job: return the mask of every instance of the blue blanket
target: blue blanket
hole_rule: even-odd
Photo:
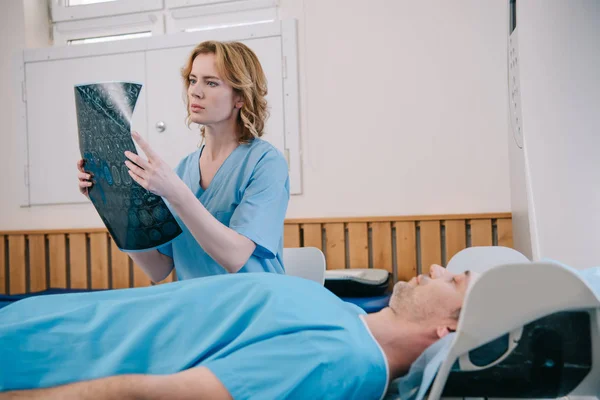
[[[91,291],[86,289],[68,289],[52,288],[43,291],[23,294],[13,295],[0,295],[0,309],[9,305],[19,300],[26,298],[35,296],[56,294],[73,293],[77,293]]]

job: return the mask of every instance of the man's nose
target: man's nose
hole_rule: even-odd
[[[437,274],[437,271],[435,265],[431,265],[430,267],[429,274],[428,274],[431,278],[435,278]]]

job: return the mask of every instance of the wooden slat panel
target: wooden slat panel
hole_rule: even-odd
[[[369,268],[369,252],[368,223],[349,223],[347,226],[348,230],[349,250],[349,268]]]
[[[51,229],[43,230],[39,229],[35,230],[18,230],[4,231],[0,231],[0,235],[4,235],[8,236],[13,235],[26,235],[43,234],[47,235],[54,234],[62,234],[64,235],[69,234],[82,233],[87,234],[85,233],[107,232],[107,228],[79,228],[75,229]],[[499,215],[494,218],[505,218]]]
[[[420,224],[421,260],[421,274],[428,274],[432,264],[442,264],[441,255],[441,246],[440,221],[421,221]]]
[[[512,219],[497,219],[497,230],[498,246],[502,246],[512,248],[514,247],[513,238],[512,223]]]
[[[64,234],[50,234],[48,236],[50,280],[49,287],[54,288],[67,288],[67,271],[66,238]]]
[[[109,251],[108,244],[108,237],[106,233],[92,233],[90,236],[90,250],[91,286],[92,289],[109,289],[108,252]]]
[[[445,232],[446,254],[446,265],[456,253],[466,248],[466,220],[453,220],[451,221],[445,221]]]
[[[304,247],[315,247],[322,250],[322,229],[321,224],[302,224],[303,232],[303,242]]]
[[[147,276],[141,267],[140,268],[137,264],[133,263],[133,286],[136,287],[143,287],[150,286],[152,282],[151,281]]]
[[[295,248],[300,247],[300,224],[284,224],[284,248]]]
[[[70,266],[70,287],[78,289],[88,289],[87,264],[87,258],[86,235],[85,233],[76,233],[74,234],[69,234],[69,254],[68,254]]]
[[[295,218],[285,219],[284,224],[321,224],[325,223],[376,222],[388,222],[437,221],[444,221],[458,219],[466,220],[477,219],[510,219],[512,216],[510,212],[503,212],[501,213],[486,213],[464,214],[443,214],[421,215],[395,216],[340,217],[322,218]],[[79,228],[75,229],[62,229],[40,230],[22,230],[0,231],[0,235],[58,234],[93,233],[107,232],[106,228]]]
[[[0,235],[0,294],[7,294],[6,281],[7,278],[6,273],[6,267],[7,267],[5,262],[6,258],[6,254],[5,237],[4,235]]]
[[[346,256],[345,251],[345,238],[344,223],[335,223],[333,224],[324,224],[326,239],[326,257],[327,269],[344,269],[345,267]]]
[[[489,214],[431,215],[420,217],[410,216],[292,219],[285,220],[286,225],[300,224],[301,230],[297,236],[295,229],[288,228],[287,236],[293,243],[316,247],[324,251],[322,241],[322,223],[339,224],[349,223],[349,249],[339,249],[337,267],[346,266],[345,254],[349,252],[350,256],[347,265],[357,267],[368,262],[368,251],[365,252],[364,244],[355,245],[355,242],[364,243],[364,239],[350,233],[355,231],[354,226],[363,226],[367,223],[392,222],[400,232],[396,242],[398,250],[398,278],[405,279],[412,277],[412,266],[401,259],[405,253],[408,260],[412,259],[411,254],[401,250],[400,244],[404,240],[410,241],[415,221],[438,223],[442,220],[446,221],[447,227],[446,250],[447,259],[451,258],[462,246],[462,233],[462,228],[455,228],[465,220],[472,221],[472,245],[492,245],[492,236],[491,221],[497,220],[498,246],[514,247],[512,235],[512,223],[510,213],[493,213]],[[0,292],[10,292],[9,281],[13,281],[14,290],[22,292],[27,289],[27,272],[24,267],[25,261],[19,245],[13,245],[12,253],[16,254],[17,262],[6,265],[5,261],[11,253],[10,245],[3,238],[13,237],[12,243],[25,235],[49,235],[47,249],[50,265],[50,278],[46,286],[59,288],[67,286],[67,273],[69,273],[73,288],[88,288],[86,234],[97,233],[106,233],[106,228],[91,229],[36,230],[0,232]],[[31,275],[30,288],[35,290],[44,286],[41,265],[41,252],[35,248],[41,248],[40,242],[33,239],[33,248],[29,250]],[[423,272],[427,272],[429,263],[439,261],[436,250],[432,253],[426,252],[422,254]],[[142,274],[136,273],[138,284],[146,285],[150,281]],[[67,254],[66,239],[67,233],[72,240],[69,247],[72,251]],[[67,260],[71,265],[71,272],[67,271]],[[408,239],[402,239],[402,234],[405,230]],[[125,267],[127,275],[123,281],[128,281],[128,271]],[[113,277],[117,283],[122,279]],[[14,270],[14,278],[9,276]]]
[[[392,245],[392,240],[391,223],[381,222],[376,222],[371,224],[372,234],[373,268],[384,269],[393,274]]]
[[[111,254],[111,266],[112,288],[115,289],[130,288],[129,257],[126,253],[121,251],[116,245],[114,241],[111,238],[110,242]]]
[[[492,234],[492,222],[489,218],[484,220],[473,220],[470,222],[471,228],[471,246],[492,246],[493,239]]]
[[[40,234],[35,235],[31,235],[28,237],[29,243],[29,262],[30,284],[30,291],[35,292],[42,291],[47,289],[46,268],[46,255],[45,236]]]
[[[417,274],[417,258],[416,235],[415,222],[396,222],[394,225],[396,229],[397,268],[397,281],[407,281],[416,276]]]
[[[8,235],[9,247],[9,294],[21,294],[26,292],[26,281],[25,258],[25,235]]]
[[[393,268],[392,241],[392,236],[391,223],[387,222],[376,222],[371,224],[372,234],[373,268],[384,269],[388,271],[392,277],[389,282],[389,288],[391,289],[394,283],[393,278],[394,273]]]
[[[319,223],[323,224],[328,223],[372,222],[396,222],[431,221],[443,221],[456,219],[460,219],[464,220],[469,219],[498,219],[511,218],[511,213],[480,213],[476,214],[447,214],[425,215],[397,216],[348,217],[314,218],[296,218],[286,219],[284,223],[299,223],[304,224],[315,223]]]

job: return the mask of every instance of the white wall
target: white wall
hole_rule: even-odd
[[[29,26],[35,26],[28,29],[30,33],[26,35],[24,6],[40,7],[40,1],[20,1],[15,0],[3,2],[0,18],[0,51],[3,56],[0,61],[0,97],[0,119],[3,123],[3,127],[0,131],[0,197],[0,230],[67,228],[89,226],[102,226],[93,208],[88,205],[20,208],[18,192],[24,181],[23,166],[19,163],[18,144],[17,120],[16,103],[21,96],[14,84],[14,55],[27,45],[34,47],[46,45],[49,36],[39,34],[45,30],[40,27],[43,22],[40,18],[41,11],[31,10],[27,12]]]
[[[507,140],[506,35],[506,2],[470,0],[455,2],[436,0],[415,2],[392,0],[281,0],[280,16],[299,18],[301,94],[301,131],[303,155],[303,194],[291,197],[288,218],[305,217],[396,215],[449,213],[501,212],[510,210]],[[6,172],[0,186],[7,193],[0,201],[0,229],[40,229],[103,226],[91,205],[36,207],[22,210],[13,189],[22,184],[22,171],[16,162],[14,121],[10,128],[2,131],[0,168]],[[0,51],[17,50],[25,44],[23,13],[15,0],[0,16],[3,32]],[[10,64],[3,59],[0,68],[1,88],[12,91]],[[0,112],[4,121],[14,119],[14,104],[5,95]]]
[[[23,0],[23,9],[25,21],[25,45],[27,48],[42,47],[52,46],[51,27],[49,19],[49,0]]]
[[[553,258],[579,269],[600,265],[600,167],[600,82],[597,77],[600,66],[600,2],[584,0],[566,2],[558,0],[539,0],[520,3],[517,13],[517,29],[520,84],[524,145],[521,156],[526,165],[516,165],[528,186],[513,187],[515,192],[527,190],[529,219],[531,226],[532,255],[534,259]],[[515,240],[518,247],[525,247],[521,235],[516,235]]]
[[[302,131],[304,154],[304,196],[291,200],[290,216],[321,216],[394,215],[502,211],[510,210],[507,149],[506,28],[507,2],[470,0],[453,1],[431,0],[424,1],[304,0],[304,35],[305,41],[301,60],[305,83],[303,116],[306,122]]]

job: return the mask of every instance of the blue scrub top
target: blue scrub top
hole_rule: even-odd
[[[257,245],[255,250],[240,272],[264,272],[285,273],[282,258],[284,220],[290,196],[288,166],[282,154],[269,143],[256,137],[250,144],[241,144],[229,155],[215,175],[207,189],[203,190],[200,185],[199,159],[204,146],[183,159],[176,168],[176,172],[210,213],[223,224],[252,240]],[[204,251],[168,202],[166,202],[184,232],[168,244],[159,248],[160,252],[173,258],[178,280],[222,274],[228,273]]]
[[[355,305],[344,302],[317,283],[297,277],[268,273],[223,275],[140,288],[32,297],[19,301],[0,310],[0,390],[40,388],[120,374],[168,374],[203,365],[217,376],[235,399],[302,399],[331,398],[368,400],[381,398],[386,391],[389,374],[385,356],[362,319],[363,311]]]

